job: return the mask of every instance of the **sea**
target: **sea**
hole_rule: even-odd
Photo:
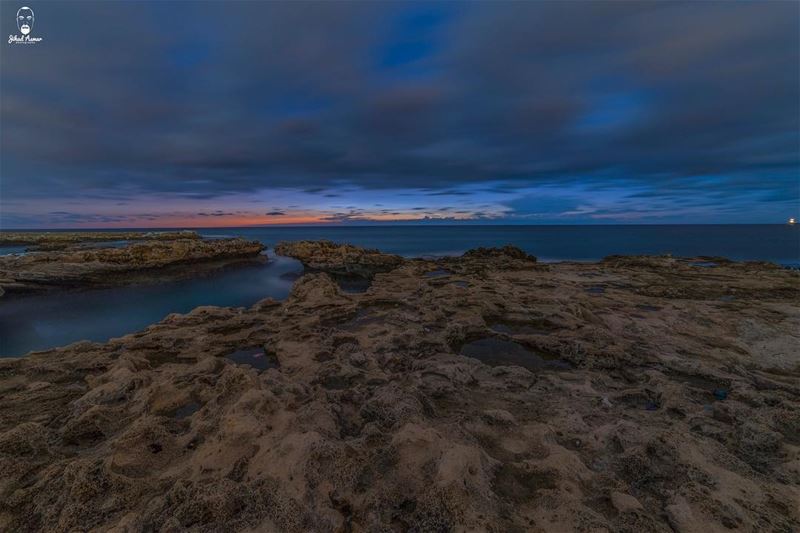
[[[206,238],[242,237],[259,240],[270,248],[281,240],[325,239],[378,249],[408,257],[434,257],[459,255],[471,248],[513,244],[547,262],[570,261],[594,261],[613,254],[671,254],[675,256],[721,256],[736,260],[771,261],[789,268],[800,268],[800,225],[702,225],[478,226],[405,225],[401,226],[317,226],[197,229]],[[215,270],[195,278],[116,288],[58,292],[22,297],[0,298],[0,357],[20,356],[34,350],[44,350],[82,340],[103,341],[140,330],[172,313],[185,313],[200,305],[249,306],[266,297],[282,299],[288,295],[294,281],[303,270],[296,260],[276,256],[268,249],[266,261]],[[24,253],[24,247],[0,247],[0,254]]]

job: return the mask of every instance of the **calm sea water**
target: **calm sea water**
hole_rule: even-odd
[[[199,230],[206,237],[241,236],[259,240],[271,247],[280,240],[325,239],[371,247],[406,256],[455,255],[474,247],[514,244],[546,261],[569,260],[596,260],[611,254],[653,254],[670,253],[681,256],[711,255],[740,260],[765,260],[793,266],[800,266],[800,226],[774,225],[698,226],[627,226],[464,226],[282,227]],[[0,300],[0,356],[15,356],[80,340],[102,341],[141,329],[174,312],[184,313],[199,305],[248,306],[265,297],[286,298],[291,288],[293,274],[303,269],[297,261],[273,257],[269,263],[228,268],[196,279],[120,288],[59,293]],[[0,249],[0,253],[19,253],[19,247]]]
[[[281,240],[326,239],[380,249],[387,252],[408,256],[433,255],[456,255],[474,247],[513,244],[546,261],[573,260],[597,260],[612,254],[652,254],[671,253],[678,256],[710,255],[727,257],[736,260],[764,260],[787,264],[800,263],[800,226],[778,225],[687,225],[626,226],[429,226],[353,227],[289,227],[247,228],[232,230],[199,230],[203,234],[209,236],[243,236],[261,241],[270,246]]]

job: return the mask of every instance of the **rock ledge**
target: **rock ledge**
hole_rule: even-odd
[[[377,273],[390,271],[400,266],[405,261],[401,256],[383,253],[375,249],[369,249],[347,244],[339,244],[326,240],[304,241],[280,242],[274,249],[277,254],[294,258],[302,262],[306,268],[338,275],[353,275],[365,277],[370,277]]]

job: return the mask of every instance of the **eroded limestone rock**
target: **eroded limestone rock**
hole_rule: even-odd
[[[23,255],[12,255],[0,256],[0,288],[5,294],[41,291],[61,287],[103,286],[133,282],[143,273],[152,276],[156,273],[180,275],[180,272],[166,272],[169,267],[185,267],[216,261],[225,261],[257,257],[264,248],[260,242],[241,239],[200,240],[191,238],[172,240],[156,240],[136,243],[117,248],[67,248],[56,251],[31,252]]]
[[[83,243],[91,243],[115,241],[147,241],[154,240],[201,239],[202,237],[195,231],[181,230],[183,231],[124,232],[113,231],[105,232],[78,231],[50,232],[28,232],[0,231],[0,246],[11,245],[30,245],[37,250],[56,250]]]
[[[281,242],[274,248],[277,254],[291,257],[301,261],[306,268],[325,272],[336,275],[355,275],[365,277],[370,277],[379,272],[387,272],[403,264],[403,258],[396,255],[383,253],[375,249],[368,249],[348,244],[339,244],[324,240],[318,241],[303,241]]]
[[[11,531],[140,530],[253,531],[549,531],[800,530],[798,458],[800,275],[786,270],[764,270],[755,276],[734,264],[681,270],[612,264],[555,264],[541,270],[522,260],[509,269],[507,257],[480,255],[436,261],[408,261],[376,277],[366,294],[344,294],[326,273],[306,274],[284,303],[266,300],[247,309],[203,307],[106,343],[81,343],[0,362],[0,528]],[[540,357],[567,362],[530,371],[519,366],[490,366],[458,353],[465,342],[491,336],[518,344]],[[263,369],[229,359],[230,352],[260,346],[281,364]],[[654,295],[646,287],[680,284],[680,297]],[[738,296],[729,302],[715,296],[734,287]],[[713,392],[722,386],[728,393],[722,401]],[[426,277],[435,270],[447,270],[447,276]]]

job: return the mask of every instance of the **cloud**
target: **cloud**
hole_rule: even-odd
[[[236,214],[231,212],[216,211],[211,213],[203,212],[199,212],[198,211],[197,216],[208,217],[216,217],[233,216]]]
[[[264,214],[267,216],[283,216],[287,213],[280,211],[271,211]]]
[[[0,196],[4,205],[15,200],[96,196],[120,203],[145,194],[202,200],[279,188],[295,189],[331,199],[350,190],[424,189],[429,196],[481,196],[465,186],[483,185],[510,192],[536,186],[632,186],[644,196],[671,198],[722,191],[716,205],[747,192],[758,198],[796,198],[800,157],[799,30],[800,5],[793,2],[651,2],[410,4],[394,3],[243,3],[234,21],[215,3],[37,3],[37,29],[45,39],[40,46],[6,48],[1,69]],[[14,4],[2,3],[2,21],[13,20]],[[170,20],[168,31],[156,21]]]

